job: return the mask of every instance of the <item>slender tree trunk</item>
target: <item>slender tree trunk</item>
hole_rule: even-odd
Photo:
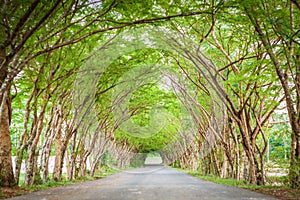
[[[67,155],[67,149],[70,139],[72,136],[74,132],[74,131],[72,128],[71,130],[67,130],[67,134],[66,132],[64,139],[61,143],[62,143],[60,151],[59,150],[61,158],[60,159],[59,172],[58,174],[60,175],[60,179],[61,179],[63,168],[65,161],[65,157],[69,157]],[[68,171],[70,168],[69,161],[67,161],[68,167]]]
[[[38,151],[35,155],[34,162],[34,168],[33,173],[34,171],[34,176],[33,181],[34,179],[34,185],[40,184],[44,183],[42,181],[41,173],[40,175],[39,171],[38,162],[39,155]]]
[[[73,135],[72,142],[71,146],[72,145],[70,160],[70,175],[68,180],[72,180],[74,177],[74,173],[76,165],[76,159],[77,155],[76,150],[76,144],[77,132],[75,131]]]
[[[23,127],[23,131],[22,136],[21,134],[17,147],[18,145],[17,151],[16,149],[15,167],[15,175],[16,183],[18,184],[21,171],[22,163],[23,159],[24,151],[27,147],[28,132],[27,129],[31,111],[30,104],[33,98],[33,92],[26,104],[26,110],[24,118]]]
[[[61,177],[62,171],[61,172],[62,166],[61,167],[62,162],[61,159],[63,158],[62,153],[62,146],[61,135],[62,121],[63,121],[61,117],[58,125],[55,140],[56,141],[55,146],[56,154],[55,159],[55,163],[53,171],[53,180],[56,181],[61,181]]]
[[[231,142],[230,137],[230,135],[233,135],[231,125],[230,126],[229,121],[227,121],[225,132],[226,133],[222,139],[221,142],[221,146],[223,147],[224,151],[224,160],[222,172],[222,177],[224,178],[228,177],[228,176],[232,178],[236,178],[235,173],[233,157],[231,151],[235,151],[235,150],[232,144],[234,141]],[[230,170],[228,174],[228,172],[229,168]],[[229,163],[229,167],[228,165]],[[237,142],[236,143],[237,145]]]
[[[245,166],[249,166],[249,169],[247,169],[247,180],[251,181],[249,182],[256,185],[257,183],[257,170],[258,168],[256,159],[254,151],[255,145],[256,144],[251,143],[250,133],[247,127],[247,124],[243,115],[243,113],[240,117],[241,120],[238,123],[239,128],[242,136],[243,137],[242,142],[244,150],[249,162],[249,165],[243,165]]]
[[[221,174],[221,178],[225,178],[229,175],[227,173],[228,165],[228,159],[225,152],[224,153],[224,160],[222,165]]]
[[[48,103],[48,98],[47,100],[42,107],[42,108],[37,118],[36,117],[36,122],[31,126],[34,126],[34,129],[32,130],[30,135],[34,136],[33,140],[30,143],[28,150],[28,156],[26,165],[25,184],[26,185],[30,186],[34,184],[36,175],[38,175],[39,177],[38,179],[40,179],[40,176],[39,174],[37,160],[38,153],[36,149],[44,126],[43,125],[46,108]]]
[[[101,151],[100,149],[101,153],[99,151],[99,155],[98,153],[93,160],[93,162],[91,164],[91,176],[93,177],[95,173],[97,166],[99,166],[101,162],[101,160],[100,160],[105,151]]]
[[[72,179],[71,174],[71,164],[70,157],[68,151],[66,151],[65,154],[66,168],[66,180],[71,180]]]
[[[11,114],[11,101],[9,97],[9,93],[10,89],[8,86],[4,93],[0,93],[0,149],[0,186],[13,186],[16,184],[15,182],[12,163],[12,146],[9,128],[10,128]],[[8,71],[8,66],[2,66],[4,67],[0,69],[0,87],[1,87],[7,75]],[[1,65],[4,61],[6,53],[4,48],[0,48],[0,63]]]
[[[101,162],[101,158],[105,152],[107,148],[107,142],[110,141],[106,138],[101,138],[101,136],[99,137],[96,143],[96,147],[94,148],[93,155],[93,161],[91,163],[91,176],[93,177],[95,173],[97,166],[99,166],[100,162]]]
[[[59,117],[57,112],[56,111],[55,107],[52,107],[50,114],[51,118],[47,125],[45,137],[43,146],[42,147],[41,163],[40,170],[42,174],[43,183],[44,182],[48,182],[49,180],[49,160],[51,155],[52,147],[53,142],[55,134],[55,127],[56,127],[59,120]]]
[[[26,161],[26,166],[25,181],[24,181],[26,186],[32,186],[34,182],[34,167],[35,155],[36,151],[35,153],[35,148],[31,148],[31,146],[28,150],[29,152],[28,157]]]
[[[96,160],[95,162],[95,160],[92,162],[90,175],[92,176],[90,177],[94,177],[95,175],[96,170],[97,166],[101,165],[100,164],[100,159]]]
[[[45,145],[43,145],[42,153],[41,157],[42,161],[41,169],[42,177],[43,182],[45,182],[49,181],[49,169],[48,171],[49,165],[49,160],[51,153],[52,142],[53,140],[50,135],[50,137],[45,137]]]

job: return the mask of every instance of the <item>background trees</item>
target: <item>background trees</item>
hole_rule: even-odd
[[[93,176],[103,156],[110,154],[115,160],[117,166],[124,167],[138,158],[138,153],[146,153],[158,150],[166,163],[175,165],[225,177],[242,178],[254,184],[266,184],[265,161],[270,161],[280,139],[277,135],[283,136],[284,158],[290,158],[290,183],[294,188],[299,185],[299,65],[299,4],[295,1],[216,1],[183,2],[179,1],[148,1],[44,1],[37,0],[25,2],[9,1],[1,1],[0,58],[1,67],[0,74],[0,126],[0,185],[11,186],[19,182],[21,165],[25,165],[25,184],[30,185],[51,179],[58,181],[62,179],[62,168],[66,166],[68,180],[85,175],[88,167]],[[183,46],[186,53],[184,58],[171,53],[156,49],[144,49],[140,51],[131,52],[116,59],[104,73],[97,84],[96,99],[92,106],[95,107],[97,123],[90,122],[82,112],[87,107],[72,104],[74,83],[82,63],[89,58],[91,52],[111,40],[123,31],[135,27],[142,27],[146,24],[175,31],[183,38],[189,38],[194,42],[189,49]],[[120,105],[121,101],[111,101],[111,95],[118,86],[124,84],[119,78],[137,66],[150,63],[162,65],[156,69],[161,70],[163,65],[179,74],[194,93],[186,93],[184,87],[180,88],[175,77],[164,75],[161,81],[142,85],[131,94],[129,104],[131,119],[140,126],[148,126],[151,107],[158,104],[173,115],[158,134],[148,138],[133,137],[125,133],[120,127],[125,119],[116,119],[113,115],[115,107]],[[209,82],[198,68],[197,62],[202,63],[207,72],[215,75],[214,84],[219,95],[226,107],[226,116],[223,127],[211,140],[206,133],[212,125],[209,121],[216,116],[213,109],[213,92],[208,88]],[[181,131],[180,119],[186,112],[190,114],[193,122],[197,124],[192,138],[185,138]],[[49,159],[55,155],[53,174],[49,175]],[[174,142],[173,146],[179,155],[172,154],[167,143]],[[12,155],[16,156],[14,170],[10,159]],[[206,55],[205,61],[199,62],[202,58],[199,52]],[[203,151],[208,144],[212,147],[210,151]],[[279,118],[287,114],[289,118],[283,120]],[[291,127],[291,134],[285,130]],[[199,51],[188,52],[194,48]],[[278,109],[284,110],[278,115]],[[161,84],[168,79],[167,84]]]

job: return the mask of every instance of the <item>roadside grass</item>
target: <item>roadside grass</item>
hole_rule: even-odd
[[[222,178],[210,175],[204,175],[198,172],[176,168],[176,171],[177,170],[181,171],[198,178],[218,184],[228,185],[250,190],[268,195],[284,200],[296,200],[300,199],[300,189],[295,189],[289,188],[287,182],[287,178],[285,177],[269,177],[267,178],[267,182],[272,183],[272,182],[277,184],[275,185],[270,184],[264,185],[254,185],[242,180],[231,179],[227,178]]]
[[[71,181],[66,180],[66,174],[62,174],[62,181],[57,182],[52,180],[52,175],[51,173],[49,179],[50,181],[39,184],[36,184],[32,186],[26,186],[24,185],[25,175],[23,174],[20,175],[19,184],[19,186],[11,187],[10,188],[0,187],[0,199],[3,199],[15,196],[19,196],[29,192],[35,192],[33,191],[43,190],[47,189],[61,186],[65,186],[79,183],[89,181],[100,179],[111,175],[119,172],[122,170],[118,170],[109,168],[103,168],[101,169],[96,171],[94,175],[94,177],[89,176],[89,172],[87,171],[88,176],[84,177],[81,177]]]
[[[51,188],[60,186],[64,186],[68,185],[75,184],[83,182],[95,180],[107,177],[118,172],[120,172],[120,170],[113,169],[109,168],[104,168],[106,169],[97,170],[94,175],[93,177],[89,176],[89,172],[87,172],[88,175],[84,177],[79,177],[71,181],[70,180],[66,180],[66,174],[63,174],[62,177],[62,181],[57,182],[52,180],[52,174],[50,174],[50,181],[41,184],[37,184],[32,186],[24,186],[24,180],[23,178],[23,182],[20,182],[20,187],[24,188],[25,190],[32,191],[43,190]]]

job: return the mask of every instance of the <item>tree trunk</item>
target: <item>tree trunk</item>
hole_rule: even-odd
[[[0,186],[4,186],[5,187],[9,186],[13,186],[15,185],[15,181],[13,172],[12,159],[12,155],[11,153],[12,147],[9,128],[10,126],[10,114],[9,107],[10,103],[8,99],[5,95],[3,95],[0,110],[0,142]]]
[[[300,55],[294,55],[294,48],[292,42],[289,47],[289,52],[291,57],[295,57],[295,76],[293,82],[295,86],[296,95],[293,95],[290,87],[289,76],[289,72],[282,67],[283,65],[278,58],[273,48],[270,44],[269,38],[267,36],[263,31],[261,23],[253,14],[253,7],[245,7],[246,12],[251,22],[254,26],[262,43],[266,50],[275,68],[278,77],[282,86],[285,96],[286,105],[288,113],[289,119],[290,124],[292,129],[292,139],[290,169],[289,175],[290,179],[291,187],[296,188],[300,185],[299,181],[300,177],[300,149],[299,151],[300,146],[299,142],[300,138],[300,117],[299,119],[300,111],[299,101],[300,95],[300,83],[299,85],[300,77],[299,73],[300,69]],[[291,16],[293,11],[291,6]],[[293,23],[293,16],[291,20]],[[291,25],[292,29],[293,31],[293,25]]]
[[[291,182],[291,186],[294,188],[299,188],[300,186],[300,55],[296,55],[296,79],[295,83],[297,93],[296,102],[296,113],[294,110],[294,113],[295,117],[291,118],[295,121],[294,122],[290,124],[294,124],[294,126],[292,126],[292,134],[291,153],[290,168],[289,175]]]
[[[56,149],[55,163],[53,171],[53,180],[56,181],[61,181],[62,169],[61,163],[62,165],[62,159],[61,161],[62,157],[63,159],[62,152],[63,154],[62,149],[61,132],[62,118],[59,120],[61,120],[58,126],[59,126],[57,130],[55,141],[56,141],[55,151]]]
[[[36,150],[40,137],[41,133],[42,133],[44,118],[46,109],[48,102],[45,102],[38,116],[37,117],[35,113],[36,122],[32,124],[33,129],[31,129],[30,135],[31,135],[33,139],[32,140],[28,146],[28,156],[26,164],[25,184],[25,185],[30,186],[34,184],[35,180],[35,175],[36,175],[40,176],[38,171],[38,167],[37,160],[38,153]]]
[[[221,178],[227,178],[228,174],[227,175],[228,163],[228,156],[227,158],[226,154],[224,150],[224,160],[222,165],[221,174]]]
[[[291,182],[291,187],[295,188],[299,188],[300,184],[300,139],[293,131],[292,136],[291,151],[291,155],[290,166],[289,175]]]
[[[291,186],[294,188],[299,188],[300,184],[300,139],[297,135],[293,129],[292,131],[292,136],[291,151],[291,155],[290,166],[289,175],[291,182]],[[299,135],[299,132],[298,133]]]
[[[16,184],[15,182],[12,163],[12,147],[10,134],[9,127],[10,129],[11,111],[11,102],[9,98],[9,93],[10,89],[7,85],[5,92],[1,93],[0,94],[0,150],[0,186],[13,186]],[[8,71],[8,66],[2,66],[0,70],[0,87],[2,87],[2,85],[7,75]],[[6,53],[4,48],[0,48],[0,66],[4,61]]]
[[[66,168],[66,180],[72,180],[71,175],[71,167],[70,162],[71,164],[70,157],[68,151],[66,151],[65,154]]]
[[[36,151],[35,153],[35,148],[30,148],[28,149],[29,153],[26,163],[26,167],[25,180],[25,185],[28,186],[32,186],[34,182],[34,165],[35,155]]]
[[[53,142],[56,133],[56,129],[58,125],[60,117],[59,118],[59,114],[54,106],[51,111],[50,114],[51,118],[47,125],[46,132],[44,140],[44,143],[42,147],[41,164],[40,169],[42,176],[43,182],[48,182],[49,180],[49,160],[51,155]]]
[[[24,118],[23,127],[23,131],[22,135],[21,135],[17,146],[15,162],[15,179],[17,184],[19,183],[19,179],[21,171],[22,164],[24,153],[28,146],[28,145],[27,141],[29,137],[28,134],[28,126],[29,122],[30,114],[32,110],[30,106],[31,103],[33,99],[33,96],[34,92],[32,92],[26,104],[26,110]]]
[[[290,167],[290,171],[289,174],[291,182],[291,186],[294,188],[299,188],[300,186],[300,54],[299,50],[295,52],[295,44],[293,40],[291,38],[290,43],[290,54],[291,58],[295,58],[295,82],[294,80],[296,91],[296,111],[292,112],[295,117],[292,118],[294,122],[290,124],[292,125],[292,143]],[[291,28],[293,32],[295,28],[295,20],[293,3],[291,0],[290,5],[290,18]]]

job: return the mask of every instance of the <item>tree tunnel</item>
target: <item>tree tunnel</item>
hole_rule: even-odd
[[[223,89],[221,80],[217,70],[213,63],[203,54],[204,50],[199,49],[189,40],[170,30],[155,30],[150,27],[131,30],[120,34],[109,43],[104,44],[89,58],[81,68],[76,80],[75,95],[75,105],[79,111],[78,126],[90,124],[86,129],[92,133],[98,131],[100,136],[104,134],[113,143],[111,151],[116,157],[114,163],[120,167],[128,166],[132,160],[135,163],[144,163],[147,153],[158,152],[165,164],[171,165],[180,159],[183,165],[191,166],[193,169],[197,168],[197,158],[206,156],[215,145],[222,134],[225,112]],[[104,127],[99,128],[98,124],[105,124]],[[103,118],[102,112],[109,113]],[[138,162],[138,158],[143,160]]]

